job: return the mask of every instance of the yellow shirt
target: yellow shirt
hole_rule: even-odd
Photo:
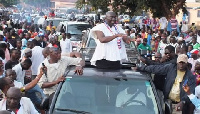
[[[169,99],[171,99],[171,100],[176,102],[180,102],[180,81],[181,83],[185,74],[185,71],[183,72],[179,70],[177,70],[177,76],[174,83],[169,95]]]

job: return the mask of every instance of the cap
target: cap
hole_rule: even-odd
[[[29,48],[27,48],[24,50],[24,54],[31,52],[33,51]]]
[[[177,63],[182,62],[187,63],[188,62],[188,58],[187,55],[183,54],[180,54],[179,56],[178,54]]]
[[[197,55],[199,51],[200,50],[194,49],[189,52]]]

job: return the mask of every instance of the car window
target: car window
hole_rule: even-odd
[[[70,110],[82,111],[91,113],[92,114],[119,114],[130,114],[134,112],[134,113],[139,114],[158,114],[158,110],[157,105],[153,91],[150,83],[148,80],[138,79],[127,79],[109,78],[105,78],[100,76],[94,77],[84,76],[78,77],[80,76],[76,76],[74,77],[66,78],[66,80],[63,85],[58,96],[53,113],[55,114],[67,112]],[[101,74],[104,75],[106,74]]]
[[[88,46],[86,47],[91,48],[95,48],[96,47],[96,43],[94,39],[95,38],[90,38],[88,44]]]
[[[82,34],[83,29],[84,30],[88,30],[86,29],[93,27],[91,25],[87,24],[69,24],[67,27],[67,33],[74,34]]]

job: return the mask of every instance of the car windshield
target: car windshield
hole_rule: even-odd
[[[82,34],[83,29],[84,30],[88,30],[86,29],[93,27],[91,25],[87,24],[69,24],[67,27],[67,33],[74,34]]]
[[[140,79],[126,79],[107,77],[106,78],[99,76],[94,77],[86,76],[77,76],[73,77],[68,77],[64,83],[57,98],[54,109],[53,114],[70,113],[75,112],[73,113],[78,113],[103,114],[130,114],[134,112],[136,114],[158,114],[158,109],[154,94],[150,83],[148,80]]]

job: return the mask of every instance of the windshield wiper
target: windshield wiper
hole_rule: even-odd
[[[90,112],[82,111],[75,110],[71,109],[64,109],[56,108],[56,110],[61,111],[68,111],[73,112],[79,114],[92,114]]]

